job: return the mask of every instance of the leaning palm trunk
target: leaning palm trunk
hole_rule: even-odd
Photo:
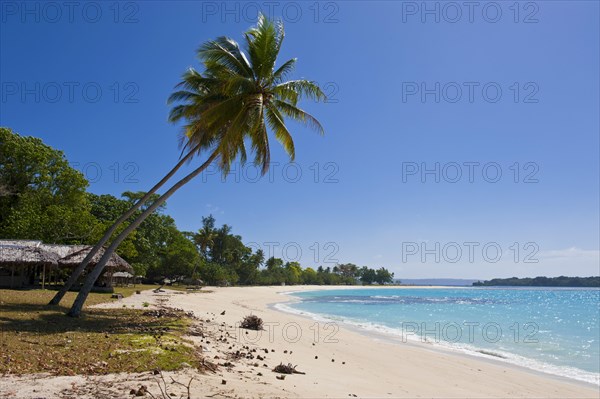
[[[160,181],[126,212],[107,230],[104,235],[92,249],[72,273],[64,286],[60,289],[49,303],[49,305],[58,305],[64,296],[77,280],[81,274],[95,255],[110,238],[117,228],[128,219],[146,202],[150,199],[152,195],[170,179],[183,165],[187,161],[194,155],[199,146],[199,144],[189,151],[187,155],[181,159],[169,173]]]
[[[72,317],[79,317],[82,308],[95,282],[102,273],[107,262],[113,253],[124,239],[132,232],[151,214],[173,194],[180,188],[186,184],[203,171],[217,158],[219,152],[215,151],[201,166],[179,181],[149,207],[140,215],[126,228],[120,233],[106,250],[98,263],[86,279],[83,286],[77,296],[68,315]]]

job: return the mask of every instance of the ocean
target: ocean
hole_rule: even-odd
[[[398,340],[406,342],[424,342],[473,355],[486,357],[515,364],[539,371],[600,385],[600,289],[534,288],[495,288],[465,287],[461,288],[368,288],[329,290],[290,293],[299,301],[276,306],[280,309],[310,316],[320,321],[346,323],[362,329],[393,335]]]

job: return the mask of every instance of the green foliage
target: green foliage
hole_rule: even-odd
[[[120,216],[128,210],[130,205],[127,201],[121,200],[111,195],[97,195],[92,193],[88,193],[88,198],[91,204],[91,213],[96,220],[95,228],[89,240],[90,243],[97,242],[102,237],[104,233]],[[137,271],[144,268],[137,267],[132,262],[138,255],[138,250],[134,244],[137,232],[134,232],[123,241],[117,250],[118,254],[130,262],[136,271],[136,275],[144,275],[143,273],[139,274]],[[112,240],[127,226],[123,223],[113,234],[111,238]]]
[[[94,229],[95,221],[90,212],[90,204],[85,192],[88,182],[81,173],[70,167],[63,153],[46,145],[38,138],[21,136],[6,128],[0,128],[0,238],[36,239],[51,243],[81,243],[88,240]]]
[[[393,282],[394,272],[391,273],[386,269],[382,267],[376,270],[376,276],[375,281],[379,284],[383,285],[384,284],[391,283]]]
[[[515,277],[503,279],[498,278],[487,281],[474,282],[472,286],[526,286],[549,287],[600,287],[600,276],[582,277],[573,277],[562,276],[558,277],[546,277],[524,278],[519,278]]]
[[[169,238],[165,245],[164,255],[161,262],[160,273],[172,279],[181,279],[185,277],[191,277],[194,269],[200,262],[200,257],[193,243],[186,238],[182,233],[175,229],[173,229]]]
[[[122,192],[122,196],[132,205],[137,202],[145,196],[146,192],[141,191],[135,192],[130,191]],[[140,208],[140,213],[147,209],[154,203],[159,199],[160,195],[158,194],[153,194]],[[166,206],[166,203],[162,203],[157,209],[157,212],[161,212],[165,210]]]
[[[238,280],[237,274],[229,267],[215,263],[210,262],[206,262],[201,265],[199,269],[200,273],[200,277],[206,284],[222,286],[236,284]]]
[[[371,284],[376,281],[376,271],[365,266],[360,269],[360,279],[363,284],[367,285]]]
[[[117,251],[122,256],[134,267],[136,275],[145,276],[149,279],[159,281],[165,278],[174,279],[180,279],[191,276],[194,269],[200,263],[200,257],[193,243],[188,240],[184,234],[177,229],[173,218],[162,213],[167,208],[164,204],[158,212],[151,215],[130,235],[122,242]],[[92,205],[92,213],[98,220],[102,228],[97,229],[97,239],[99,239],[106,229],[113,223],[137,201],[144,196],[145,192],[124,192],[122,200],[110,195],[99,195],[89,194]],[[114,234],[115,238],[129,223],[125,223]],[[138,216],[146,205],[132,216],[131,220]]]
[[[319,285],[323,283],[322,282],[319,278],[317,272],[313,269],[309,267],[305,269],[304,269],[302,273],[302,282],[305,284],[315,285]]]
[[[284,264],[282,259],[271,257],[266,262],[266,267],[260,271],[257,281],[258,284],[267,285],[277,285],[284,284],[291,285],[300,284],[323,285],[351,285],[356,284],[360,281],[364,284],[370,284],[374,283],[383,284],[393,283],[393,274],[383,267],[377,270],[370,269],[366,266],[360,269],[355,265],[350,263],[337,265],[332,268],[319,266],[316,270],[309,268],[303,269],[298,262],[289,262]]]
[[[187,233],[191,240],[196,246],[202,255],[204,263],[201,267],[201,277],[206,283],[219,285],[232,284],[255,284],[258,273],[258,269],[264,260],[263,252],[259,250],[254,254],[251,248],[244,245],[240,236],[231,233],[232,229],[228,224],[216,229],[214,216],[202,217],[202,226],[197,233]]]

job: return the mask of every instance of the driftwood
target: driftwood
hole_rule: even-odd
[[[163,292],[165,291],[161,289],[164,287],[164,284],[160,286],[156,289],[152,291],[155,293],[158,293]]]
[[[161,370],[157,370],[154,374],[159,374],[160,378],[155,380],[160,390],[161,397],[158,397],[154,395],[143,385],[137,393],[133,390],[129,393],[138,396],[143,396],[147,394],[153,399],[171,399],[175,395],[168,392],[168,386],[166,381]],[[176,384],[186,388],[187,392],[187,399],[191,399],[191,385],[194,380],[193,376],[189,381],[187,385],[180,382],[176,380],[171,376],[171,384]],[[182,399],[185,397],[183,395],[179,397]]]
[[[286,365],[283,364],[283,363],[279,363],[281,364],[277,366],[271,371],[283,374],[306,374],[305,372],[301,372],[296,370],[297,365],[293,366],[290,362]]]

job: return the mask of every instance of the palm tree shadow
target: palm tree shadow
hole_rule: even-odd
[[[144,316],[144,311],[129,309],[89,309],[83,317],[75,318],[65,316],[70,308],[63,306],[50,306],[38,304],[3,304],[0,309],[0,328],[3,332],[49,334],[56,334],[72,332],[101,333],[111,334],[116,333],[147,333],[158,328],[163,328],[164,323],[151,317]]]

